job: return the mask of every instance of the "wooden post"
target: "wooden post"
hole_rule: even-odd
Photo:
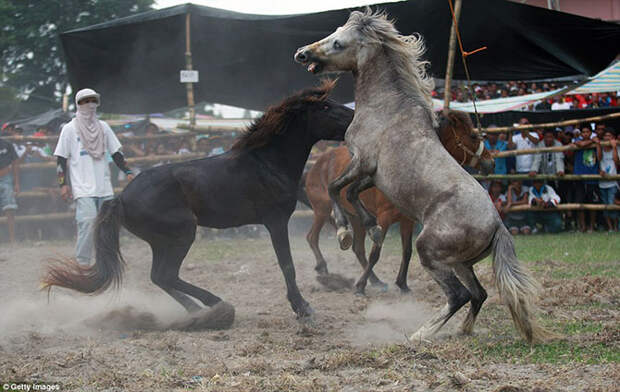
[[[453,72],[454,65],[454,61],[456,49],[456,35],[457,23],[459,19],[461,8],[461,0],[455,0],[454,18],[452,23],[449,41],[449,47],[448,58],[446,68],[445,82],[444,91],[444,110],[448,110],[450,106],[451,90],[451,84]]]
[[[192,70],[193,68],[192,62],[191,45],[190,25],[191,19],[191,13],[188,12],[186,15],[186,21],[185,25],[186,29],[186,49],[185,54],[186,66],[186,70]],[[195,114],[195,109],[194,94],[193,83],[189,82],[191,83],[186,83],[187,97],[187,102],[189,110],[190,122],[191,127],[194,127],[196,123]]]

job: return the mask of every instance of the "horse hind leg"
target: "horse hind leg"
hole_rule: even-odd
[[[396,281],[396,285],[401,289],[401,293],[405,294],[411,291],[407,283],[407,278],[408,270],[412,254],[412,244],[413,228],[414,222],[408,219],[401,219],[400,226],[402,253],[402,258],[401,263]]]
[[[471,294],[467,288],[459,281],[451,267],[446,265],[441,262],[436,260],[437,254],[432,249],[437,241],[428,241],[427,242],[424,233],[418,239],[417,246],[421,263],[431,276],[441,287],[448,299],[446,305],[438,312],[417,331],[411,336],[410,340],[415,342],[420,341],[438,332],[449,319],[463,306],[471,300]]]
[[[151,278],[154,283],[161,288],[184,307],[189,312],[194,312],[202,309],[191,297],[198,299],[207,306],[213,306],[222,300],[220,298],[205,290],[190,284],[180,279],[179,272],[182,262],[188,251],[191,246],[191,242],[186,244],[162,245],[152,246],[153,254],[153,265],[151,273]]]
[[[373,270],[380,257],[383,240],[390,225],[390,222],[381,222],[381,240],[377,243],[373,243],[373,244],[368,262],[364,269],[364,271],[356,283],[356,294],[364,294],[367,281],[370,280],[371,284],[378,287],[383,291],[387,290],[388,285],[380,280],[375,274]],[[362,241],[362,247],[365,245]],[[364,231],[361,227],[360,231]]]
[[[454,269],[458,277],[470,292],[472,297],[471,300],[471,306],[466,318],[461,326],[462,333],[467,335],[472,334],[476,318],[484,302],[487,298],[487,293],[478,280],[473,270],[473,267],[460,264],[454,267]]]
[[[319,247],[320,234],[321,230],[325,223],[328,218],[327,216],[321,215],[315,211],[313,223],[306,237],[308,243],[310,247],[314,254],[316,261],[315,271],[321,275],[328,274],[328,270],[326,260],[325,260]]]
[[[352,218],[351,221],[353,228],[353,251],[364,271],[368,269],[369,262],[366,259],[366,246],[365,248],[366,233],[359,220],[359,218]],[[377,277],[371,268],[367,277],[370,281],[371,285],[380,287],[382,289],[387,289],[387,284]],[[370,257],[376,256],[376,249],[377,245],[375,244],[370,254]],[[360,290],[356,289],[357,294],[363,294],[366,283],[364,280],[364,287]]]

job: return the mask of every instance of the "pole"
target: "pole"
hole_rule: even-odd
[[[192,62],[191,45],[190,24],[191,18],[191,14],[188,12],[186,15],[186,21],[185,25],[186,29],[186,49],[185,53],[186,67],[187,70],[193,70]],[[189,82],[191,83],[186,83],[187,97],[187,102],[189,110],[190,124],[191,127],[194,127],[196,123],[195,114],[195,109],[194,94],[193,83]]]
[[[448,110],[450,106],[451,90],[451,85],[454,65],[454,61],[456,49],[456,35],[457,23],[459,19],[461,10],[461,0],[456,0],[455,3],[454,16],[455,16],[452,23],[449,41],[449,47],[448,58],[446,68],[445,82],[444,91],[444,110]]]

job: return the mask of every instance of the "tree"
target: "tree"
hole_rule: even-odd
[[[59,102],[68,85],[66,70],[59,34],[66,31],[150,10],[155,0],[71,0],[53,1],[31,0],[0,0],[0,44],[0,51],[3,59],[0,86],[14,88],[21,98],[36,98]]]

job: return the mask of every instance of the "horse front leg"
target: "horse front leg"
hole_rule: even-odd
[[[347,200],[351,203],[354,208],[370,238],[377,245],[381,247],[384,236],[382,227],[378,225],[376,219],[366,208],[361,201],[359,197],[360,193],[374,186],[374,181],[369,175],[350,185],[347,191]]]
[[[354,154],[351,162],[341,175],[328,185],[328,192],[333,205],[333,212],[334,218],[337,228],[337,235],[341,250],[345,250],[351,247],[353,240],[352,232],[348,226],[348,222],[341,204],[340,195],[343,188],[362,177],[364,174],[361,169],[358,158],[357,160]]]
[[[284,276],[287,288],[287,297],[293,310],[299,319],[308,319],[314,312],[310,305],[305,300],[302,296],[296,283],[296,275],[291,253],[288,232],[288,219],[271,223],[265,224],[270,234],[272,243],[281,269]]]

